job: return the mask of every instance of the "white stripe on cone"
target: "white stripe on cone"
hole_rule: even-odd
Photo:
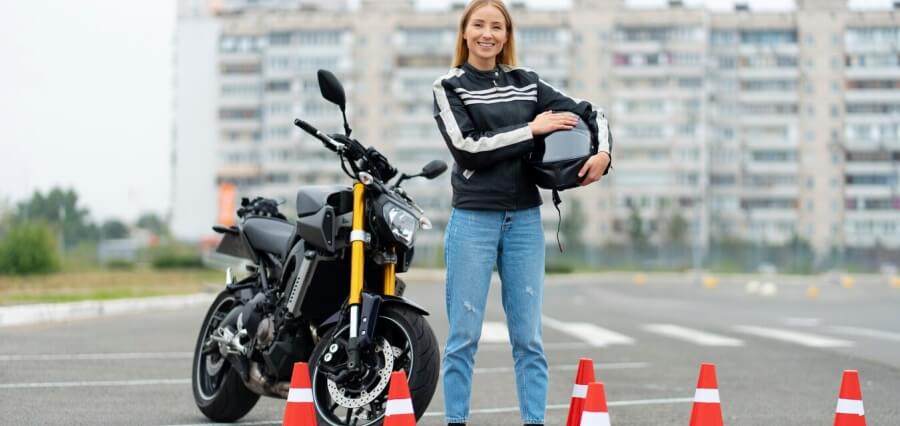
[[[587,394],[587,385],[585,385],[575,384],[573,388],[572,395],[572,397],[578,398],[585,399]]]
[[[695,393],[694,402],[703,403],[720,403],[719,393],[717,389],[709,389],[697,388]]]
[[[312,391],[310,388],[291,388],[288,395],[287,402],[309,403],[313,402]]]
[[[836,411],[837,414],[852,414],[862,416],[864,415],[864,410],[863,401],[859,400],[839,399],[838,400]]]
[[[385,416],[400,415],[410,414],[414,414],[413,406],[411,399],[398,399],[396,400],[388,400],[386,405]]]
[[[585,411],[582,415],[580,426],[610,426],[610,418],[608,413],[604,412],[589,412]]]

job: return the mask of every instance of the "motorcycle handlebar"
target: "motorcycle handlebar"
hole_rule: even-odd
[[[338,134],[330,136],[323,133],[310,124],[296,117],[293,123],[325,144],[327,148],[346,156],[353,161],[364,158],[382,180],[387,181],[394,177],[397,173],[396,169],[392,166],[384,156],[372,147],[366,149],[358,142],[343,135]]]
[[[313,136],[317,136],[319,132],[317,129],[308,123],[298,118],[294,120],[294,124]]]
[[[306,122],[298,118],[294,120],[294,124],[321,141],[331,150],[336,151],[345,147],[345,145],[341,143],[336,141],[328,136],[324,134],[313,126]]]

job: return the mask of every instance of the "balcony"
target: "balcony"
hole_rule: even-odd
[[[896,89],[853,90],[853,89],[844,91],[844,98],[846,102],[900,102],[900,90]]]
[[[740,115],[740,123],[744,125],[766,126],[767,125],[790,125],[798,123],[799,119],[797,114],[748,114],[744,113]]]
[[[900,67],[861,68],[852,67],[845,70],[845,75],[847,79],[896,79],[900,78]]]
[[[794,162],[772,162],[747,160],[744,164],[745,171],[752,174],[798,174],[800,168],[798,163]]]
[[[795,198],[799,196],[801,191],[799,185],[795,183],[793,184],[774,184],[766,186],[761,185],[753,186],[747,186],[739,187],[740,196],[756,198],[772,197],[785,198]]]
[[[751,68],[743,67],[739,68],[737,72],[737,77],[741,79],[769,79],[774,80],[797,79],[800,74],[797,68],[789,67],[777,67],[774,66],[770,67]]]
[[[741,91],[738,98],[741,102],[764,103],[795,103],[799,101],[799,96],[795,90],[783,91],[772,90],[770,91],[763,91],[755,92]]]
[[[799,219],[799,212],[793,208],[767,208],[761,209],[749,209],[748,211],[750,219],[755,222],[764,221],[786,221],[797,222]]]
[[[895,196],[898,190],[888,185],[853,185],[845,184],[844,189],[845,196],[852,197],[885,198]]]
[[[847,161],[845,168],[845,172],[848,174],[896,174],[900,166],[897,162],[890,161]]]

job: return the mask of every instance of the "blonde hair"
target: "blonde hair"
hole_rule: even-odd
[[[460,21],[453,64],[453,67],[460,67],[467,61],[469,53],[468,46],[464,37],[465,31],[471,16],[475,10],[485,6],[494,6],[501,12],[506,21],[507,40],[503,48],[496,58],[498,64],[503,64],[512,66],[516,66],[515,45],[514,34],[512,20],[508,10],[502,0],[472,0],[467,6],[464,11]]]

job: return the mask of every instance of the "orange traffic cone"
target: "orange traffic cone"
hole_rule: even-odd
[[[605,398],[604,386],[602,382],[593,382],[588,385],[587,394],[581,419],[580,426],[610,426],[610,419]]]
[[[690,426],[722,426],[723,422],[714,364],[704,363],[701,367],[690,420]]]
[[[392,372],[383,426],[415,426],[416,420],[406,376],[403,370]]]
[[[844,370],[843,376],[838,400],[836,410],[834,426],[866,426],[862,397],[859,382],[858,372],[855,370]]]
[[[584,408],[585,399],[587,395],[588,384],[595,381],[593,362],[588,358],[582,358],[579,362],[575,382],[572,393],[569,411],[567,419],[566,426],[579,426],[581,423],[581,419]]]
[[[317,422],[313,401],[310,377],[309,372],[308,365],[302,362],[298,362],[294,364],[291,383],[287,400],[283,422],[283,426],[316,426]]]

